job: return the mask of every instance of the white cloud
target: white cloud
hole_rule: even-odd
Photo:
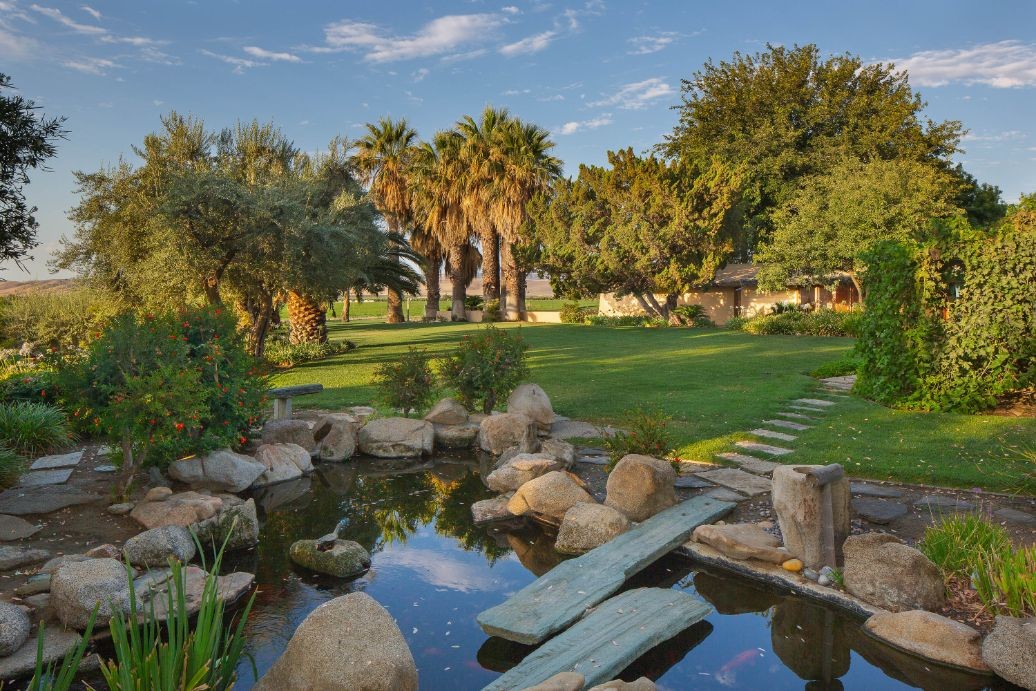
[[[278,61],[285,62],[300,63],[303,61],[298,56],[288,52],[279,52],[271,51],[255,46],[246,46],[243,51],[253,57],[263,60]]]
[[[1036,87],[1036,44],[1026,43],[1016,40],[1006,40],[997,42],[976,45],[969,48],[921,51],[904,58],[892,60],[897,68],[907,70],[910,80],[916,86],[938,87],[952,83],[981,84],[997,88]]]
[[[221,54],[203,49],[199,52],[207,56],[224,62],[234,66],[234,74],[242,74],[246,69],[263,66],[267,64],[263,62]]]
[[[644,35],[635,37],[627,40],[631,44],[631,48],[627,53],[633,55],[640,55],[649,54],[661,51],[670,45],[680,35],[675,32],[663,32],[653,35]]]
[[[505,6],[500,10],[506,14],[515,15],[519,14],[522,12],[518,7],[511,5]]]
[[[624,85],[614,94],[606,98],[589,103],[589,105],[597,107],[617,106],[623,109],[641,109],[646,107],[656,100],[670,96],[676,93],[674,88],[658,76],[641,81]]]
[[[527,89],[507,89],[501,93],[506,96],[511,96],[527,94],[531,93],[531,89],[525,88]]]
[[[103,27],[78,23],[65,15],[59,9],[32,4],[30,9],[55,21],[78,33],[93,35],[100,35],[107,34],[108,30]]]
[[[9,59],[19,59],[27,57],[33,54],[39,47],[38,42],[34,39],[6,30],[0,24],[0,56]]]
[[[547,31],[524,38],[513,43],[502,46],[498,51],[505,56],[512,57],[518,55],[535,53],[543,50],[548,47],[557,34],[555,31]]]
[[[613,122],[612,118],[610,114],[604,114],[595,118],[582,121],[571,121],[567,122],[555,129],[555,134],[560,135],[570,135],[580,131],[590,130],[609,125]]]
[[[103,43],[118,44],[126,44],[138,47],[161,45],[166,43],[149,38],[140,36],[127,36],[123,37],[107,35],[103,35],[100,39]]]
[[[421,68],[417,70],[412,74],[414,82],[419,82],[426,78],[430,72],[428,68]]]
[[[77,71],[98,76],[105,76],[109,70],[118,67],[116,63],[110,60],[101,58],[86,57],[81,59],[69,60],[62,62],[64,66]]]
[[[152,101],[153,106],[158,107],[162,106],[164,103],[164,101],[156,99]]]
[[[414,34],[409,36],[393,35],[375,24],[345,20],[328,25],[325,29],[325,45],[311,48],[314,52],[332,52],[349,51],[362,52],[366,61],[379,63],[450,54],[469,44],[485,41],[504,22],[500,14],[480,14],[450,15],[439,17],[427,23]]]
[[[549,96],[545,96],[537,98],[537,101],[542,102],[547,102],[564,101],[565,99],[564,95],[560,94],[554,94]]]
[[[88,5],[84,5],[80,8],[88,14],[95,20],[98,21],[102,18],[102,15],[99,11]]]
[[[969,132],[962,137],[962,141],[985,142],[995,142],[1016,141],[1026,139],[1027,135],[1023,132],[1018,130],[1010,130],[985,134],[977,134]]]

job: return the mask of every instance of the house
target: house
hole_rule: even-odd
[[[841,311],[850,311],[860,304],[859,295],[848,274],[839,274],[832,277],[833,289],[831,284],[823,285],[818,283],[806,285],[789,286],[784,290],[773,292],[762,292],[757,288],[758,265],[747,263],[731,263],[720,269],[709,284],[698,290],[682,294],[678,300],[678,305],[693,304],[702,305],[711,319],[721,326],[735,316],[751,317],[770,313],[777,303],[789,303],[815,309],[826,308]],[[635,297],[631,296],[618,297],[613,294],[600,294],[599,313],[608,316],[644,314]],[[664,301],[664,296],[657,296],[660,302]]]

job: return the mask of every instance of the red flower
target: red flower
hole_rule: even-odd
[[[183,422],[179,422],[175,424],[175,427],[178,432],[183,430],[185,426]]]

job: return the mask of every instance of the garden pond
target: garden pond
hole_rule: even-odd
[[[417,663],[422,689],[479,689],[522,660],[534,648],[487,636],[476,624],[477,614],[507,598],[566,558],[553,550],[553,537],[540,527],[476,527],[470,514],[470,504],[494,495],[482,484],[478,458],[458,456],[423,462],[360,459],[341,464],[322,464],[310,477],[269,487],[255,494],[262,524],[258,550],[232,559],[227,568],[254,571],[260,591],[247,628],[247,649],[261,674],[276,661],[302,619],[322,602],[358,589],[369,593],[395,617]],[[839,611],[720,572],[710,572],[677,555],[669,555],[629,581],[626,586],[670,587],[701,596],[716,608],[712,615],[641,657],[621,677],[630,680],[646,674],[662,689],[885,689],[904,688],[983,689],[989,680],[929,665],[876,643],[862,632],[857,620]],[[341,536],[364,545],[372,555],[372,569],[361,577],[349,582],[304,571],[290,562],[287,554],[293,541],[327,534],[343,516],[351,520]],[[254,682],[249,662],[241,665],[237,688],[248,689]]]

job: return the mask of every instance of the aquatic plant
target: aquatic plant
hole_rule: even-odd
[[[1011,547],[1010,537],[1003,528],[974,513],[946,516],[938,523],[927,528],[917,548],[923,553],[947,575],[961,574],[966,575],[973,569],[979,556],[984,553],[998,553]]]

